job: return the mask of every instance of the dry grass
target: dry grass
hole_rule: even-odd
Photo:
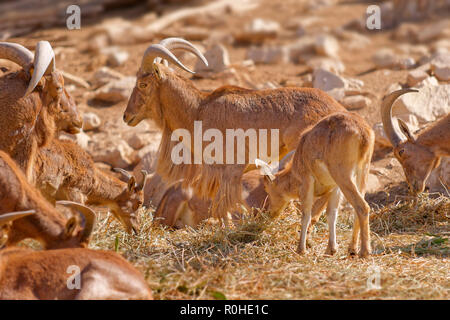
[[[258,218],[248,218],[239,226],[230,230],[222,230],[213,225],[207,224],[198,229],[170,231],[161,227],[152,226],[152,211],[142,212],[142,228],[139,235],[130,237],[124,233],[116,221],[109,216],[104,216],[100,221],[91,243],[92,248],[117,250],[143,272],[157,299],[367,299],[449,299],[450,271],[448,260],[448,217],[450,210],[450,199],[443,196],[436,198],[423,196],[416,201],[407,200],[374,210],[371,221],[374,255],[367,259],[349,258],[346,251],[351,233],[353,211],[347,204],[338,218],[338,241],[340,248],[335,256],[324,255],[328,234],[324,216],[317,224],[311,238],[314,245],[305,256],[299,256],[295,253],[298,237],[300,218],[293,206],[280,217],[271,221],[262,215]],[[381,289],[367,290],[367,281],[374,266],[380,267]]]

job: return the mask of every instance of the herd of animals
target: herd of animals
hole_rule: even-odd
[[[170,184],[154,212],[154,222],[174,227],[196,226],[209,217],[218,218],[222,227],[229,227],[230,217],[235,224],[241,207],[266,210],[273,219],[294,199],[300,199],[302,214],[302,228],[297,252],[302,255],[307,249],[307,239],[312,227],[325,208],[329,227],[328,255],[336,252],[336,218],[343,195],[355,210],[354,228],[349,248],[350,255],[359,253],[362,258],[371,254],[369,217],[370,209],[364,198],[366,185],[374,146],[374,132],[363,118],[349,111],[320,89],[294,87],[263,90],[252,90],[231,86],[222,87],[208,93],[198,90],[189,79],[179,76],[168,66],[168,62],[193,74],[171,51],[185,50],[197,56],[204,64],[208,63],[202,53],[189,42],[179,38],[169,38],[146,48],[138,73],[136,83],[122,119],[130,126],[135,126],[145,119],[152,119],[162,131],[157,168],[157,173]],[[0,299],[152,299],[152,294],[141,274],[116,252],[86,249],[97,217],[89,206],[106,206],[129,233],[139,232],[138,210],[142,207],[147,171],[141,180],[122,169],[115,169],[123,175],[123,180],[96,167],[91,156],[74,142],[57,138],[60,132],[78,133],[83,124],[73,97],[65,90],[63,74],[56,68],[54,51],[48,41],[39,41],[34,54],[17,43],[0,42],[0,59],[7,59],[21,66],[20,70],[0,76],[0,151],[0,237],[3,247],[0,251]],[[184,127],[193,135],[194,121],[202,121],[203,129],[214,128],[224,133],[227,128],[280,129],[279,165],[274,167],[258,159],[260,169],[251,164],[174,164],[169,156],[176,142],[170,138],[174,130]],[[422,192],[430,172],[439,165],[441,157],[450,155],[450,114],[415,136],[400,119],[397,126],[391,114],[392,105],[399,96],[417,90],[403,89],[388,94],[382,101],[381,114],[385,132],[393,146],[395,156],[401,164],[411,191],[415,194]],[[68,266],[79,266],[81,287],[75,290],[67,286]],[[15,246],[20,240],[31,238],[42,243],[44,250],[38,251]],[[72,214],[64,213],[61,206],[70,207]]]

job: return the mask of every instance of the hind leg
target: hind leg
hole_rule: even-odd
[[[314,178],[310,175],[305,176],[300,192],[300,197],[302,205],[302,223],[300,241],[298,245],[297,253],[301,254],[305,253],[306,249],[306,243],[308,232],[309,225],[311,221],[311,214],[314,198]]]
[[[354,222],[353,227],[352,238],[348,249],[349,255],[353,256],[356,255],[357,251],[357,247],[359,236],[360,227],[359,226],[359,220],[357,215],[355,213],[354,218]]]
[[[356,243],[354,240],[358,225],[359,225],[361,240],[361,244],[360,257],[366,257],[371,253],[370,242],[370,237],[369,218],[370,208],[364,199],[364,195],[365,177],[356,170],[345,170],[341,169],[333,172],[334,179],[344,195],[356,211],[357,218],[359,223],[354,225],[354,235],[352,238],[352,245],[355,247],[350,247],[350,251],[355,249]],[[356,180],[358,181],[358,185],[362,186],[362,194],[352,178],[352,173],[356,172]]]
[[[338,187],[337,187],[332,190],[330,198],[328,202],[327,211],[327,218],[329,230],[329,240],[328,245],[326,250],[326,254],[332,255],[337,252],[336,231],[336,223],[341,197],[341,193]]]

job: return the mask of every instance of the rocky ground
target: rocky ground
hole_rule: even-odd
[[[316,87],[326,91],[349,109],[362,115],[375,129],[377,136],[376,150],[372,163],[369,191],[366,198],[376,213],[381,215],[385,206],[394,210],[400,201],[410,201],[401,167],[393,155],[380,123],[380,103],[383,96],[396,89],[410,87],[418,88],[421,93],[405,95],[394,105],[393,114],[404,120],[415,130],[420,130],[450,112],[450,9],[437,10],[429,17],[421,17],[413,21],[394,21],[392,3],[382,2],[383,30],[371,31],[364,28],[365,12],[370,3],[363,1],[244,0],[234,1],[200,2],[195,8],[184,3],[158,7],[157,13],[146,4],[108,11],[82,24],[81,30],[69,30],[59,27],[35,31],[18,38],[7,39],[33,49],[38,40],[49,40],[55,49],[57,67],[67,73],[66,86],[84,113],[84,133],[64,138],[75,139],[93,155],[97,164],[106,170],[116,166],[136,172],[143,167],[151,170],[161,135],[153,124],[145,122],[134,128],[128,127],[121,119],[135,81],[135,75],[143,53],[148,45],[170,36],[184,37],[202,49],[211,65],[206,69],[187,53],[178,55],[184,63],[198,72],[194,77],[176,68],[177,73],[190,77],[196,87],[206,91],[228,84],[257,89],[290,86]],[[216,272],[224,266],[208,261],[213,271],[198,290],[191,282],[202,268],[176,263],[177,257],[168,249],[171,241],[177,253],[188,241],[197,241],[191,258],[200,261],[217,258],[219,253],[209,256],[195,254],[227,238],[225,251],[231,260],[241,258],[230,249],[235,245],[229,234],[218,235],[211,231],[180,231],[170,234],[163,230],[149,230],[155,235],[143,241],[156,248],[141,251],[133,241],[118,231],[107,232],[99,228],[96,247],[111,247],[117,236],[123,240],[122,252],[147,273],[150,285],[163,298],[216,298],[223,294],[231,298],[361,298],[365,297],[384,298],[448,298],[448,227],[450,171],[450,161],[447,157],[429,180],[430,202],[440,200],[437,207],[407,207],[401,214],[438,214],[440,218],[430,224],[428,229],[405,227],[389,233],[380,226],[376,229],[379,255],[363,265],[384,264],[387,290],[368,293],[363,290],[365,268],[358,266],[357,275],[347,285],[338,267],[344,251],[321,265],[323,250],[319,254],[317,278],[310,266],[311,278],[296,281],[299,266],[310,263],[313,258],[279,258],[283,251],[293,256],[294,238],[276,253],[274,272],[283,274],[289,266],[293,282],[276,283],[279,276],[269,276],[259,289],[236,289],[232,280],[218,281]],[[267,259],[261,252],[273,242],[266,237],[275,228],[272,222],[266,231],[259,230],[256,242],[238,242],[248,254],[248,243],[257,246],[247,265],[241,261],[226,267],[233,274],[239,270],[236,266],[271,272],[260,266],[261,259]],[[440,247],[425,258],[405,249],[409,253],[389,260],[399,250],[383,251],[382,247],[401,248],[431,239],[445,239],[440,242],[428,244],[430,248]],[[408,266],[413,282],[405,280],[396,290],[390,263]],[[158,179],[150,179],[146,194],[146,203],[155,205],[164,187]],[[429,286],[422,265],[428,264],[440,272],[435,279],[436,285],[428,295],[414,286]],[[305,287],[313,288],[331,277],[333,284],[317,295],[300,289],[302,282]],[[276,226],[290,227],[299,220],[286,214]],[[315,240],[325,243],[326,229],[321,226]],[[343,238],[348,239],[350,232],[346,221],[341,228]],[[154,273],[162,263],[159,258],[168,263],[168,270]],[[4,72],[14,70],[14,66],[2,62]],[[193,15],[188,11],[202,6],[201,12]],[[351,268],[358,262],[345,262],[346,268]],[[386,227],[397,217],[389,215]],[[328,264],[333,264],[330,273],[325,272]],[[185,18],[171,20],[177,14]],[[163,280],[167,277],[171,279],[166,285]]]

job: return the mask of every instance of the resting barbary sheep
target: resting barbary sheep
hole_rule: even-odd
[[[0,150],[0,217],[4,214],[10,212],[30,210],[34,210],[36,213],[14,222],[11,227],[8,233],[8,240],[7,245],[13,245],[26,238],[32,238],[41,242],[45,248],[59,248],[82,247],[87,244],[92,231],[95,218],[94,212],[87,207],[73,202],[64,202],[63,204],[73,207],[81,215],[82,227],[75,217],[67,219],[41,195],[39,191],[29,184],[26,178],[15,162],[4,152]]]
[[[35,55],[23,46],[14,43],[0,42],[0,59],[7,59],[21,66],[22,70],[0,77],[0,111],[2,115],[0,119],[0,149],[6,152],[18,163],[20,168],[26,173],[27,179],[31,182],[34,159],[37,149],[48,144],[61,129],[70,133],[78,133],[82,125],[82,121],[73,98],[65,89],[63,76],[55,67],[55,59],[53,50],[47,41],[41,41],[37,43]]]
[[[195,227],[203,221],[209,218],[209,209],[211,201],[201,199],[194,195],[190,188],[186,189],[182,188],[182,181],[175,183],[167,189],[158,205],[154,215],[155,222],[171,227],[182,228],[187,226],[191,227]],[[242,196],[246,210],[251,213],[253,209],[267,210],[269,202],[268,196],[264,189],[264,180],[265,176],[261,174],[260,170],[256,169],[244,173],[241,182],[243,191]],[[279,162],[279,170],[282,170],[292,157],[294,152],[291,152]],[[242,215],[236,210],[232,216],[235,221]]]
[[[143,277],[130,263],[114,252],[101,251],[79,248],[51,250],[38,252],[23,248],[13,247],[0,250],[0,300],[10,300],[14,299],[27,300],[56,300],[83,299],[87,300],[100,299],[152,299],[152,294]],[[0,215],[0,228],[5,225],[17,219],[32,215],[34,211],[8,213]],[[77,279],[76,274],[78,270],[80,272]]]
[[[171,137],[176,129],[185,129],[194,137],[194,121],[201,121],[203,130],[216,129],[225,137],[227,129],[247,131],[249,129],[270,131],[274,129],[279,129],[279,150],[275,150],[280,154],[277,160],[296,147],[300,133],[309,126],[316,123],[325,116],[340,111],[345,113],[346,109],[335,100],[321,90],[310,88],[286,88],[263,90],[252,90],[230,86],[221,87],[210,93],[200,92],[189,80],[177,75],[169,68],[162,64],[155,63],[155,58],[162,58],[173,63],[184,70],[194,73],[187,68],[162,43],[149,46],[144,55],[137,76],[137,81],[124,114],[124,121],[131,126],[135,126],[146,118],[153,119],[163,132],[157,168],[157,172],[170,183],[183,179],[183,187],[191,186],[198,197],[212,199],[211,216],[222,219],[227,225],[227,212],[232,211],[237,203],[242,203],[240,182],[243,174],[249,165],[245,164],[175,164],[170,157],[178,141],[172,141]],[[237,154],[236,147],[223,154],[223,159],[234,158]],[[245,155],[249,157],[249,148],[254,146],[248,144],[249,139],[245,139]],[[187,146],[190,151],[189,157],[195,156],[193,144]],[[177,41],[172,39],[170,43],[171,50],[177,48]],[[186,49],[187,41],[183,41],[179,49]],[[203,60],[203,56],[197,52],[190,50]],[[271,140],[267,145],[273,145]]]
[[[74,142],[66,140],[53,140],[50,145],[39,149],[36,158],[34,178],[37,187],[49,201],[62,200],[69,200],[90,205],[105,206],[109,208],[113,214],[123,225],[130,234],[133,229],[136,233],[139,227],[136,211],[142,206],[143,198],[142,186],[146,183],[146,172],[141,185],[136,184],[136,179],[124,170],[116,169],[125,174],[128,180],[126,183],[96,167],[92,158],[89,154]]]

